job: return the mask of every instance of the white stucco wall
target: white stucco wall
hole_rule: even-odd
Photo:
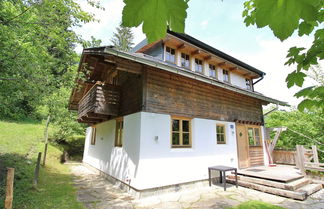
[[[204,179],[208,179],[208,167],[215,165],[225,165],[237,167],[237,155],[235,125],[234,123],[226,122],[227,145],[218,145],[216,142],[216,123],[219,121],[203,119],[192,119],[192,148],[171,148],[171,116],[169,115],[141,112],[141,138],[140,161],[137,179],[138,184],[136,188],[141,189],[156,187],[181,183]],[[232,124],[233,129],[229,128]]]
[[[241,88],[246,89],[245,78],[241,75],[239,75],[235,73],[230,72],[230,78],[231,84],[237,86]]]
[[[140,131],[140,121],[141,113],[136,113],[124,117],[123,143],[122,147],[114,147],[115,135],[116,121],[112,120],[96,125],[96,141],[95,145],[91,145],[90,139],[91,133],[91,127],[87,128],[83,162],[87,163],[96,168],[124,182],[129,183],[132,185],[137,171],[139,161]]]
[[[208,167],[216,165],[225,165],[234,167],[238,166],[235,123],[197,118],[192,119],[192,148],[171,148],[171,115],[142,112],[139,112],[124,117],[123,147],[114,147],[115,133],[115,120],[108,121],[97,125],[97,136],[95,145],[90,145],[91,128],[87,128],[87,134],[83,161],[108,174],[126,183],[139,190],[206,179],[208,178]],[[225,124],[226,130],[227,144],[217,144],[216,139],[216,123]],[[267,162],[266,152],[264,149],[265,162]],[[263,128],[262,129],[262,138],[264,137]]]

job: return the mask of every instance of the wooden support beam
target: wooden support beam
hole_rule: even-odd
[[[198,48],[196,51],[195,49],[192,53],[191,51],[191,56],[196,55],[201,53],[201,52]]]
[[[251,73],[249,72],[242,75],[245,76],[251,75]]]
[[[183,49],[187,46],[183,43],[177,46],[178,51],[179,49]]]
[[[116,69],[116,70],[123,71],[136,74],[141,74],[141,71],[136,69],[126,68],[117,66]]]
[[[229,71],[234,71],[238,70],[238,67],[231,67],[230,66]]]
[[[14,168],[7,168],[6,186],[6,194],[5,198],[4,207],[6,209],[12,209],[13,195],[13,191],[14,175]]]
[[[207,61],[211,59],[212,57],[213,56],[209,55],[205,57],[204,60],[205,61]]]
[[[226,65],[226,62],[220,62],[222,63],[219,63],[216,65],[220,67]]]

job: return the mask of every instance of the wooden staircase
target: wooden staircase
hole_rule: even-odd
[[[283,182],[255,177],[242,175],[238,174],[238,184],[241,186],[257,190],[268,193],[298,200],[304,200],[310,195],[322,189],[323,187],[323,183],[314,182],[310,179],[303,177],[297,178],[299,179],[294,179],[288,182]],[[235,176],[232,174],[227,176],[227,182],[235,184]]]

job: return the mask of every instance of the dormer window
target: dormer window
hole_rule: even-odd
[[[209,76],[216,79],[217,78],[216,69],[214,65],[209,64]]]
[[[165,57],[165,61],[172,63],[175,63],[175,49],[168,47],[166,47]]]
[[[189,69],[190,69],[190,59],[189,55],[185,54],[186,53],[181,53],[181,67],[183,67]]]
[[[230,82],[229,77],[229,71],[224,69],[223,70],[223,80],[224,82],[228,82],[229,83]]]
[[[246,89],[251,90],[252,90],[251,79],[246,79],[248,78],[245,79],[246,83]]]
[[[203,73],[203,71],[202,60],[200,60],[196,58],[195,61],[195,71],[199,73]]]

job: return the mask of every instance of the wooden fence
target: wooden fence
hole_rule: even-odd
[[[296,162],[295,157],[296,151],[294,150],[276,149],[273,152],[273,162],[277,164],[281,164],[296,165]]]

